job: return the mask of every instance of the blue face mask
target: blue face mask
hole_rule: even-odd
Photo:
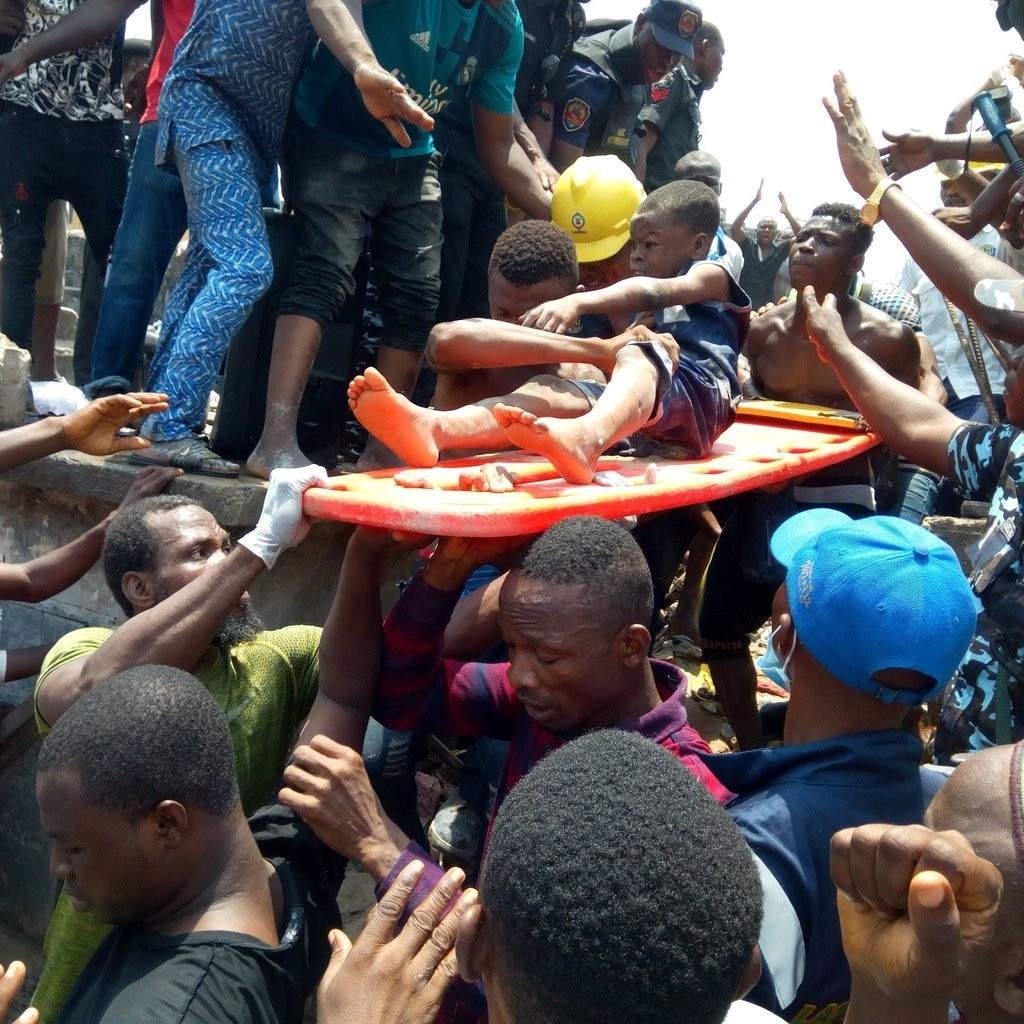
[[[796,649],[797,640],[795,634],[792,646],[790,650],[783,660],[780,659],[774,643],[776,636],[782,628],[780,624],[772,633],[766,652],[759,660],[757,664],[761,673],[774,682],[787,690],[791,690],[788,668]]]

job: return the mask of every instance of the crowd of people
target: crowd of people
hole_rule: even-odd
[[[996,1022],[1024,1020],[1024,555],[1024,375],[1024,186],[1000,139],[969,127],[975,94],[955,107],[943,134],[891,133],[880,150],[842,73],[825,102],[844,175],[863,205],[822,200],[804,222],[777,196],[790,236],[769,216],[746,228],[765,186],[729,225],[720,205],[723,166],[701,146],[701,97],[724,73],[724,36],[690,0],[654,0],[633,20],[587,21],[577,0],[281,0],[155,0],[151,59],[127,73],[122,27],[138,0],[65,0],[43,7],[1,0],[0,26],[12,43],[0,59],[0,330],[31,354],[35,378],[53,376],[53,286],[37,283],[59,244],[65,200],[80,216],[90,250],[75,362],[82,407],[0,433],[0,472],[67,449],[142,465],[121,505],[79,539],[22,565],[0,565],[0,600],[44,602],[100,563],[123,624],[74,630],[48,648],[2,651],[0,681],[35,677],[36,795],[58,887],[38,982],[16,1024],[300,1023],[312,992],[323,1024],[492,1021],[496,1024]],[[603,454],[702,460],[734,421],[741,397],[856,411],[880,442],[876,449],[783,485],[625,523],[572,515],[532,538],[428,538],[359,525],[349,537],[326,622],[267,629],[248,590],[309,532],[302,497],[329,478],[299,447],[298,407],[322,338],[357,293],[357,265],[368,253],[381,325],[376,361],[348,383],[347,404],[369,437],[361,465],[401,464],[400,487],[431,487],[429,468],[452,454],[525,451],[543,456],[569,484],[590,484]],[[213,452],[206,438],[207,407],[229,345],[275,274],[264,211],[283,199],[298,247],[275,307],[264,430],[243,468]],[[234,477],[243,471],[269,480],[259,522],[236,542],[197,501],[172,492],[181,473]],[[416,780],[418,740],[458,737],[463,776],[433,821],[422,819]],[[704,663],[737,749],[715,753],[690,718],[688,670]],[[990,509],[967,566],[923,521],[970,498]],[[340,928],[338,893],[350,861],[372,877],[377,904],[354,944]],[[165,270],[187,229],[188,251],[142,385],[144,335]],[[882,220],[909,254],[900,282],[867,278],[864,261]],[[495,458],[461,474],[460,489],[502,492],[517,487],[516,463]],[[943,169],[940,209],[926,212],[904,194],[899,179],[937,161]],[[0,970],[0,1018],[7,1020],[27,974],[20,962]],[[395,558],[415,552],[415,570],[385,612],[383,584]],[[999,23],[1024,37],[1024,2],[998,0]],[[764,675],[783,685],[789,698],[765,712],[756,699]],[[125,106],[140,121],[128,169]],[[756,662],[754,637],[770,625],[767,652]],[[1010,96],[1008,139],[1024,139]]]

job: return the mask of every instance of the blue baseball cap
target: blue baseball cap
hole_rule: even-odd
[[[791,616],[799,639],[822,666],[842,682],[883,702],[916,706],[937,696],[958,668],[974,634],[979,604],[951,547],[922,527],[893,517],[879,516],[855,520],[833,509],[811,509],[794,516],[776,530],[770,543],[773,556],[787,569],[786,584]],[[913,670],[935,681],[914,691],[889,688],[873,680],[876,673],[889,669]]]
[[[670,50],[692,58],[694,54],[693,40],[703,21],[702,8],[687,0],[653,0],[643,13],[651,24],[655,38],[660,45]]]

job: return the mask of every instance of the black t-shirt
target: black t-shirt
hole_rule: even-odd
[[[274,948],[250,936],[218,931],[166,936],[139,925],[114,928],[87,965],[59,1018],[59,1024],[294,1024],[301,1023],[305,998],[321,977],[329,955],[327,933],[339,920],[336,898],[344,873],[345,861],[321,843],[293,812],[278,805],[269,805],[250,817],[250,826],[264,857],[276,867],[282,889],[284,910],[280,944]]]

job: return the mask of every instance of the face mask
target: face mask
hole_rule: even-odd
[[[758,662],[758,667],[762,674],[787,690],[791,689],[788,668],[795,653],[797,642],[795,631],[792,647],[781,662],[775,647],[774,641],[782,626],[780,625],[773,630],[766,652]]]

